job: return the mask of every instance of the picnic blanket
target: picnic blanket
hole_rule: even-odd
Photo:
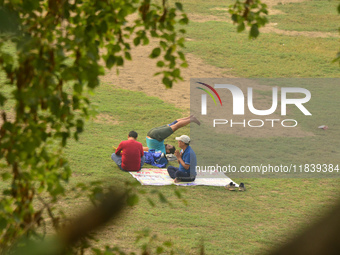
[[[174,183],[174,181],[169,175],[166,169],[155,169],[143,168],[137,172],[129,172],[135,178],[143,185],[156,185],[158,186],[175,184],[181,186],[194,186],[198,185],[217,186],[225,186],[233,181],[221,172],[205,173],[197,173],[197,176],[194,182],[186,182]],[[235,187],[238,187],[237,183]]]

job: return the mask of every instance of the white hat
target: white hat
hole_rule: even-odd
[[[176,140],[184,142],[185,144],[189,144],[190,142],[190,137],[186,135],[183,135],[179,137],[176,137]]]

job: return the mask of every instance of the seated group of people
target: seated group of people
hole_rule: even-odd
[[[175,146],[168,144],[164,144],[164,140],[180,128],[185,126],[192,122],[200,125],[200,122],[193,116],[189,116],[189,117],[178,119],[167,125],[165,125],[151,129],[147,134],[146,141],[147,147],[143,147],[142,143],[137,141],[138,134],[134,131],[129,132],[127,140],[121,142],[111,157],[122,171],[139,171],[145,162],[145,156],[144,152],[151,152],[161,153],[162,157],[167,154],[174,154],[179,164],[179,168],[172,166],[168,166],[167,170],[170,176],[176,183],[181,181],[190,182],[194,181],[196,176],[195,167],[196,169],[197,162],[195,153],[190,146],[190,138],[186,134],[176,138],[179,147],[181,151],[176,150]]]

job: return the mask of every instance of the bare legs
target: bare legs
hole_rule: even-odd
[[[181,121],[185,120],[190,119],[190,118],[192,115],[191,116],[179,119],[177,119],[178,122]]]
[[[180,128],[185,126],[191,123],[192,122],[197,123],[195,124],[200,125],[200,123],[195,116],[191,115],[191,116],[185,118],[177,119],[178,122],[175,124],[171,126],[170,126],[174,132]]]

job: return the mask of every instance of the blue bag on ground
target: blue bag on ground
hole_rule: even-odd
[[[145,157],[145,163],[161,168],[165,168],[168,162],[168,161],[163,153],[164,156],[163,157],[161,152],[156,152],[154,151],[156,150],[152,149],[144,153]]]

